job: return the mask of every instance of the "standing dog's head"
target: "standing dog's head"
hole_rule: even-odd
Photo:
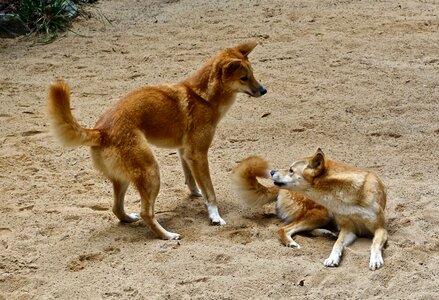
[[[236,47],[227,49],[221,52],[219,58],[219,64],[221,64],[221,79],[224,89],[228,90],[231,92],[240,92],[245,93],[253,97],[259,97],[267,93],[267,89],[256,80],[253,74],[253,70],[249,61],[248,58],[249,53],[256,47],[257,43],[253,41],[237,45]]]
[[[281,188],[291,190],[298,191],[302,191],[306,190],[312,185],[313,179],[323,174],[325,170],[325,156],[322,150],[319,148],[313,156],[309,157],[293,162],[288,170],[271,170],[270,173],[275,185]]]

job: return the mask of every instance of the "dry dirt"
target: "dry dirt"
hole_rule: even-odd
[[[101,1],[89,11],[96,16],[76,20],[73,29],[49,45],[32,47],[27,39],[0,40],[0,192],[0,299],[330,299],[434,299],[439,294],[439,159],[439,2],[435,0],[379,1],[223,1],[181,0],[155,1]],[[168,229],[182,234],[182,241],[157,240],[143,222],[127,225],[120,224],[111,212],[112,190],[110,183],[93,169],[87,148],[65,149],[58,145],[49,133],[45,111],[47,85],[56,78],[66,79],[72,87],[74,113],[83,125],[91,127],[105,108],[133,89],[145,85],[176,81],[183,78],[219,49],[255,38],[260,43],[250,56],[256,76],[269,90],[264,97],[256,99],[241,95],[219,126],[209,155],[212,175],[221,213],[228,225],[220,227],[210,226],[202,199],[190,198],[183,181],[183,175],[175,149],[154,149],[161,166],[162,184],[156,207],[159,221]],[[295,159],[313,153],[319,146],[333,159],[377,170],[388,187],[387,219],[390,235],[383,269],[373,272],[368,269],[370,239],[360,239],[347,249],[339,268],[325,268],[321,262],[329,255],[333,240],[297,235],[301,250],[283,247],[278,240],[276,230],[281,223],[274,215],[272,206],[253,211],[243,208],[231,188],[230,173],[237,161],[251,154],[263,156],[275,166],[283,167]],[[139,211],[139,196],[131,189],[126,200],[129,211]]]

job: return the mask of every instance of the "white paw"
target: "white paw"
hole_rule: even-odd
[[[331,255],[331,256],[327,258],[324,262],[324,265],[327,267],[336,267],[338,266],[340,261],[340,257],[335,255]]]
[[[202,197],[202,194],[199,188],[198,187],[194,187],[196,188],[190,189],[190,193],[191,193],[190,195],[194,197]]]
[[[301,247],[300,245],[293,240],[291,241],[286,245],[287,247],[300,249]]]
[[[369,268],[373,271],[378,269],[382,267],[384,263],[381,253],[377,252],[372,252],[371,254]]]
[[[167,232],[165,236],[164,235],[163,239],[170,240],[180,240],[181,238],[181,236],[179,234],[171,232]]]
[[[217,206],[208,204],[207,206],[209,217],[211,221],[212,225],[224,225],[227,223],[220,217]]]
[[[130,218],[130,219],[138,221],[140,219],[140,215],[137,213],[130,213],[126,215]]]
[[[132,223],[137,221],[141,218],[140,217],[138,213],[128,213],[130,214],[125,214],[122,219],[120,219],[121,222],[130,223]]]
[[[212,225],[216,225],[221,226],[226,224],[226,222],[219,216],[214,217],[216,218],[211,218],[211,221]]]

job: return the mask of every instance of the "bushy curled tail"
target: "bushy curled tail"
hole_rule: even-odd
[[[232,180],[235,190],[243,201],[249,206],[257,207],[272,202],[276,201],[279,190],[276,186],[270,187],[266,187],[258,182],[257,177],[262,178],[269,178],[269,164],[263,159],[256,156],[251,156],[241,161],[235,168],[232,175]]]
[[[70,104],[70,90],[66,82],[59,79],[50,85],[49,90],[47,106],[48,116],[54,136],[65,146],[77,146],[81,145],[98,146],[101,144],[101,134],[99,130],[82,128],[72,114]]]

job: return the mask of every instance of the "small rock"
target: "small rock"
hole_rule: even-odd
[[[76,4],[73,1],[67,0],[64,3],[64,9],[66,12],[68,17],[71,19],[75,18],[78,14],[78,8]]]
[[[0,14],[0,38],[14,38],[18,36],[23,35],[29,32],[30,30],[28,26],[23,22],[17,14]]]

